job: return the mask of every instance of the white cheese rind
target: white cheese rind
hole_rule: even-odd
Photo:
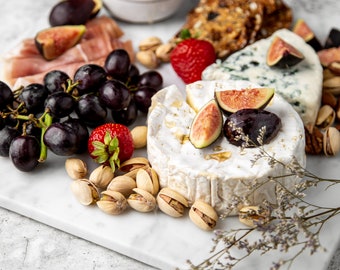
[[[234,196],[244,196],[249,190],[249,185],[256,179],[261,182],[267,181],[269,177],[281,176],[288,173],[287,168],[278,164],[271,166],[266,158],[262,158],[253,165],[252,161],[259,152],[259,149],[252,149],[248,148],[244,150],[231,144],[222,136],[208,148],[197,149],[187,140],[191,124],[196,112],[186,103],[186,93],[181,92],[176,86],[172,85],[160,91],[153,97],[152,106],[148,115],[148,127],[147,148],[148,158],[152,166],[158,173],[161,187],[170,187],[183,195],[192,203],[196,200],[200,199],[210,203],[219,213],[223,213],[232,202]],[[269,154],[285,164],[289,164],[294,156],[301,166],[305,166],[306,159],[305,155],[304,130],[303,124],[297,113],[282,97],[276,95],[266,109],[278,115],[282,122],[282,127],[277,137],[269,144],[263,147]],[[260,204],[265,199],[273,203],[276,202],[275,184],[270,183],[257,190],[249,200],[250,204]],[[188,86],[191,92],[195,89],[204,92],[207,100],[213,98],[215,89],[228,84],[224,82],[215,82],[201,81]],[[211,159],[207,161],[206,156],[216,152],[216,146],[220,147],[218,152],[231,152],[231,157],[223,162]],[[291,190],[299,179],[296,175],[282,179],[287,188]],[[194,99],[193,102],[198,106],[199,100]],[[233,209],[232,214],[236,214],[237,209]]]
[[[286,29],[277,30],[270,38],[260,40],[231,55],[223,62],[220,61],[206,68],[202,74],[203,80],[247,80],[265,87],[272,87],[288,101],[299,114],[308,130],[314,125],[321,102],[322,84],[322,78],[323,74],[321,65],[318,57],[312,47],[307,44],[303,39],[291,31]],[[269,67],[266,63],[266,58],[268,50],[274,36],[278,36],[299,50],[304,56],[304,60],[292,67],[285,69]]]

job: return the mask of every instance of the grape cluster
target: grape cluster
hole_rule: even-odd
[[[0,81],[0,156],[9,157],[17,169],[24,171],[31,171],[40,163],[46,159],[48,149],[57,155],[66,156],[83,153],[87,150],[87,143],[90,129],[112,120],[117,123],[129,126],[134,123],[139,115],[147,113],[151,103],[151,97],[163,86],[163,79],[159,72],[152,70],[141,73],[137,67],[131,63],[128,53],[122,49],[116,49],[108,55],[103,66],[92,64],[85,64],[77,69],[72,79],[62,70],[54,70],[46,73],[42,83],[33,83],[12,91],[8,85]]]

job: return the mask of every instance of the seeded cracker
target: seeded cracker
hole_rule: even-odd
[[[224,58],[236,51],[239,50],[261,38],[267,37],[278,29],[291,27],[292,17],[292,10],[284,4],[281,0],[255,0],[251,1],[239,0],[201,0],[196,8],[193,9],[187,16],[186,22],[182,28],[190,31],[192,36],[197,36],[201,39],[205,39],[212,42],[219,58]]]

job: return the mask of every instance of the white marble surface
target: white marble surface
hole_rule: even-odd
[[[63,165],[62,159],[57,158],[51,160],[42,172],[30,174],[23,174],[15,172],[8,160],[0,159],[0,198],[2,209],[0,206],[0,269],[125,269],[154,269],[150,266],[142,263],[140,261],[163,268],[169,268],[169,265],[175,264],[176,253],[170,255],[167,262],[162,261],[150,260],[151,252],[158,252],[163,256],[162,251],[171,252],[168,246],[179,248],[171,241],[187,241],[183,235],[177,229],[197,235],[202,244],[203,249],[208,247],[210,236],[195,229],[187,220],[175,221],[158,214],[153,216],[149,215],[144,216],[137,213],[129,213],[121,218],[119,222],[91,208],[86,210],[76,203],[69,192],[67,180],[65,174],[60,174],[51,182],[46,175]],[[4,52],[23,36],[33,33],[41,26],[47,26],[47,12],[56,0],[33,1],[21,0],[2,1],[0,9],[0,53]],[[328,270],[340,269],[338,250],[334,260],[330,261],[331,256],[330,252],[334,252],[339,236],[337,225],[331,222],[330,226],[326,228],[328,232],[322,240],[331,247],[329,253],[302,258],[298,263],[300,269],[319,269],[321,264],[323,269],[329,264]],[[322,14],[336,20],[334,10],[339,10],[339,5],[337,0],[317,1],[304,0],[310,15],[314,14],[311,24],[318,25],[318,33],[323,40],[331,23],[328,19],[316,21],[314,11],[322,8]],[[339,164],[340,158],[333,160],[330,165],[326,160],[320,163],[313,160],[310,166],[318,172],[326,167],[334,168]],[[128,245],[124,246],[112,244],[112,234],[119,239],[119,234],[123,234]],[[127,27],[127,34],[137,40],[143,37],[143,32],[132,32]],[[146,24],[143,29],[159,30],[159,25],[150,26]],[[165,36],[176,28],[175,23],[173,27],[161,32]],[[164,79],[166,83],[172,83],[173,73]],[[139,260],[132,259],[111,250],[117,250]],[[137,247],[143,246],[145,253],[140,254],[140,250],[133,250]],[[56,219],[65,216],[64,212],[68,212],[66,221]],[[195,246],[190,243],[181,250],[191,253],[185,248]],[[301,3],[291,1],[295,7],[301,7]],[[92,222],[90,217],[100,218],[99,222]],[[178,14],[172,21],[179,18],[184,14]],[[126,229],[132,230],[133,238]],[[111,222],[117,227],[109,228]],[[5,208],[13,210],[8,212]],[[186,2],[186,8],[190,3]],[[42,180],[41,175],[46,176]]]

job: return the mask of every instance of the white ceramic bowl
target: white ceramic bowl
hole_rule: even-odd
[[[104,2],[106,6],[115,18],[125,21],[135,23],[151,23],[165,19],[169,17],[175,13],[179,8],[183,0],[105,0]]]

